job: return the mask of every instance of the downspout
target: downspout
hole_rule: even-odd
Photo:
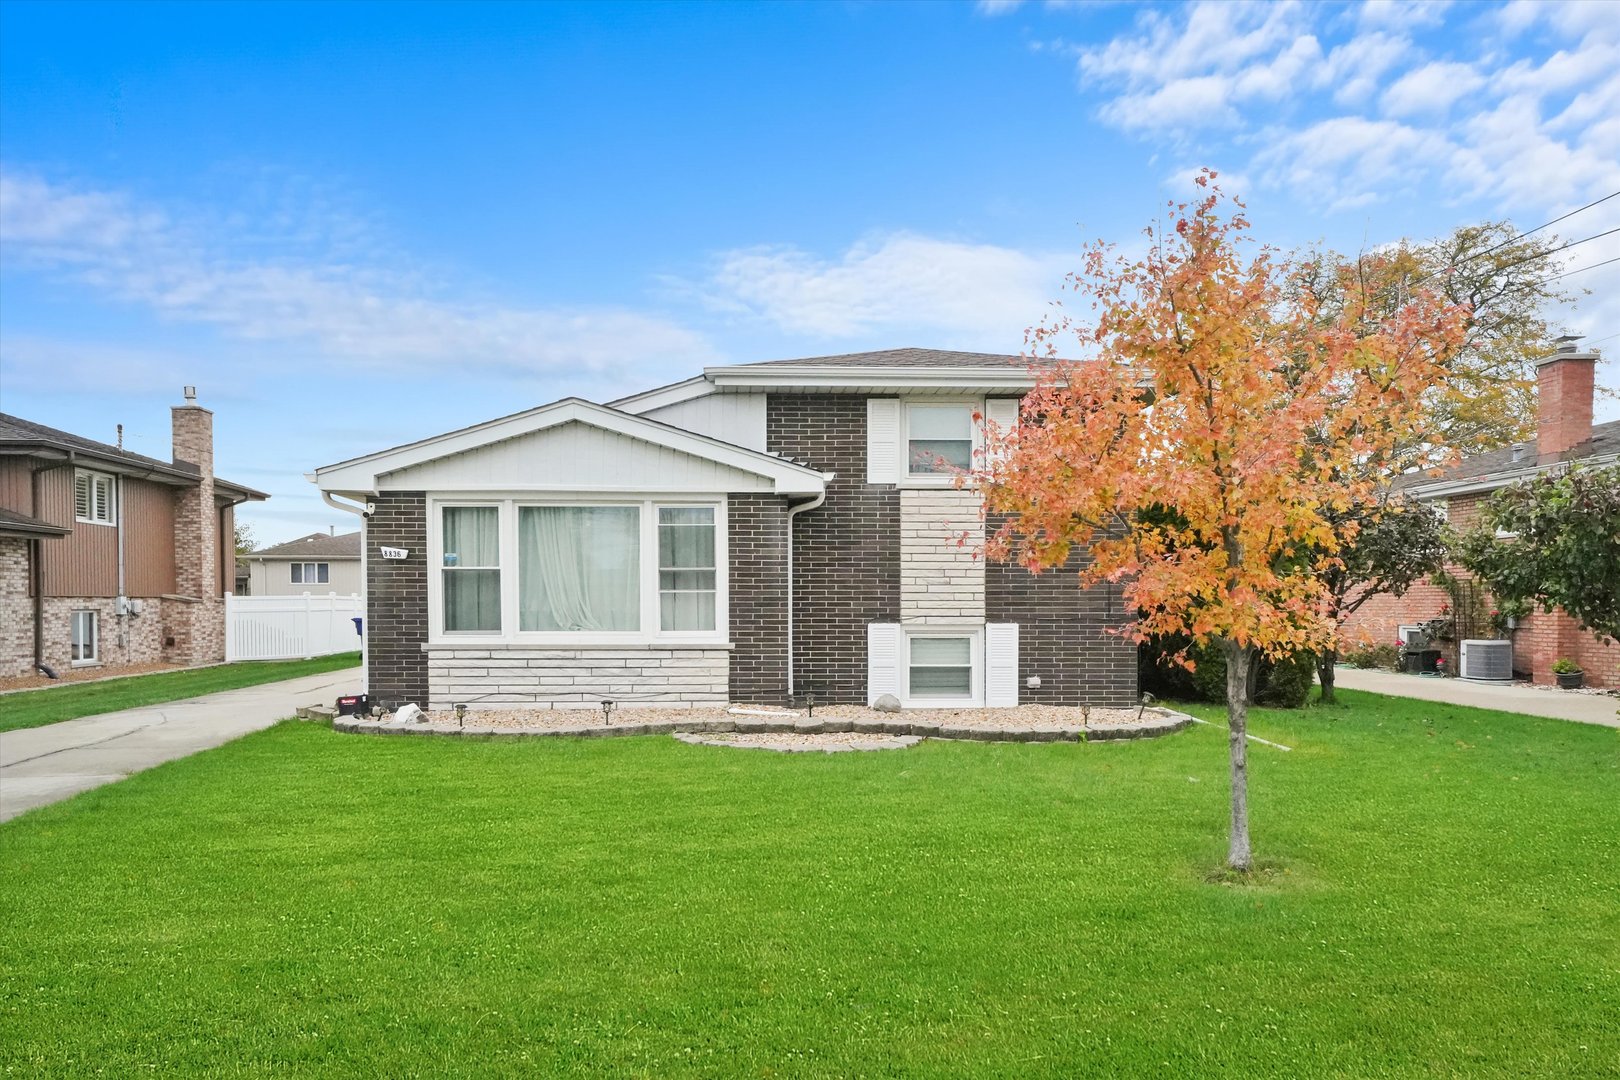
[[[362,677],[361,694],[369,694],[369,630],[370,632],[367,540],[368,506],[336,501],[329,492],[322,490],[321,494],[324,502],[333,508],[356,514],[360,519],[362,536],[360,565],[362,581],[363,612],[361,625]],[[317,482],[314,473],[306,474],[306,479],[313,483]]]
[[[788,702],[790,706],[796,693],[796,676],[794,654],[794,531],[794,520],[800,513],[821,507],[826,502],[827,492],[825,485],[823,491],[811,500],[788,509],[787,516],[786,559],[786,608],[787,680]],[[837,475],[833,473],[826,473],[824,479],[828,485]]]

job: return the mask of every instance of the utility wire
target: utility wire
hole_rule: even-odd
[[[1541,225],[1521,233],[1488,249],[1464,257],[1449,265],[1431,272],[1411,282],[1408,287],[1414,287],[1435,276],[1457,268],[1462,265],[1490,254],[1534,234],[1616,197],[1620,197],[1620,189]],[[1554,253],[1549,251],[1545,255]]]
[[[1547,279],[1549,281],[1558,279],[1613,263],[1620,262],[1620,256],[1616,256],[1602,261],[1568,271]]]
[[[1536,261],[1598,239],[1620,233],[1620,227],[1612,229],[1564,244],[1556,248],[1519,259],[1497,268],[1497,272],[1501,273],[1527,263]],[[1409,283],[1407,287],[1412,288],[1446,270],[1454,269],[1468,259],[1432,273]],[[1549,281],[1557,279],[1579,271],[1570,271],[1544,280]]]

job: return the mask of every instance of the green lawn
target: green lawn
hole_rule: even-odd
[[[1282,863],[1269,885],[1237,888],[1205,880],[1225,849],[1224,730],[1205,726],[1152,742],[1091,745],[936,743],[898,752],[803,756],[685,745],[667,737],[519,741],[354,737],[295,721],[0,825],[0,1075],[737,1076],[1620,1076],[1620,731],[1346,692],[1342,707],[1252,714],[1255,732],[1295,748],[1251,752],[1257,851]]]
[[[37,726],[75,718],[189,698],[205,694],[358,666],[361,654],[353,651],[305,660],[247,662],[66,685],[0,696],[0,732]]]

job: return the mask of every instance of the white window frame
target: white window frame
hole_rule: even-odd
[[[715,531],[717,542],[714,551],[715,566],[711,568],[715,576],[715,587],[711,589],[663,589],[662,575],[665,569],[661,561],[661,547],[659,531],[666,526],[662,520],[662,509],[712,509],[706,506],[698,507],[660,502],[655,504],[652,512],[657,519],[654,523],[654,558],[658,599],[658,624],[656,629],[660,633],[707,633],[711,631],[666,631],[662,629],[664,596],[666,592],[675,595],[701,595],[714,594],[714,630],[719,631],[719,580],[718,515],[712,513],[707,527]],[[672,572],[701,572],[702,568],[671,567]],[[705,527],[681,523],[671,523],[668,527],[679,529]]]
[[[75,667],[97,666],[101,663],[99,648],[99,612],[94,609],[74,609],[70,614],[70,666]],[[81,617],[85,617],[89,627],[88,654],[80,658],[73,658],[73,651],[79,646],[78,635]]]
[[[453,493],[431,496],[427,503],[429,561],[433,572],[428,578],[429,645],[466,646],[480,644],[558,648],[623,646],[655,648],[670,645],[729,647],[729,524],[725,494],[527,493],[515,492],[494,497],[483,494],[468,498]],[[640,617],[638,630],[602,632],[522,631],[519,624],[518,509],[525,506],[633,506],[639,508]],[[443,626],[443,509],[464,506],[496,506],[499,512],[501,632],[446,631]],[[709,631],[661,631],[657,507],[708,507],[714,511],[716,592],[715,630]]]
[[[902,626],[901,669],[898,674],[902,704],[909,708],[949,708],[982,707],[985,699],[985,661],[983,624]],[[971,668],[970,695],[966,697],[914,697],[911,692],[911,643],[920,638],[969,638],[969,657]]]
[[[119,520],[119,493],[116,475],[87,469],[74,469],[74,496],[75,522],[80,523],[116,527]],[[78,485],[81,479],[89,484],[87,502],[90,512],[89,516],[79,516],[77,511]],[[97,489],[105,483],[107,517],[97,516]]]
[[[290,584],[312,585],[330,583],[330,564],[326,562],[304,562],[297,561],[289,563],[289,574]],[[316,580],[310,580],[308,570],[314,567]]]
[[[985,407],[983,398],[927,397],[902,397],[900,401],[900,416],[898,446],[899,459],[898,472],[901,487],[954,487],[958,473],[912,473],[909,448],[912,408],[949,406],[966,407],[969,413],[970,451],[970,469],[982,454],[984,437],[982,419]],[[972,419],[976,413],[980,420]]]

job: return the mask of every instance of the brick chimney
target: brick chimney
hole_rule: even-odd
[[[174,517],[175,589],[181,600],[165,607],[165,658],[181,663],[200,664],[224,658],[223,624],[217,560],[219,516],[214,499],[212,412],[196,404],[195,387],[185,387],[185,405],[172,407],[172,457],[175,464],[195,466],[199,472],[199,483],[180,489],[175,498]]]
[[[1593,424],[1596,352],[1578,350],[1573,340],[1565,339],[1553,354],[1537,362],[1538,425],[1537,432],[1538,463],[1554,462],[1590,438]]]

